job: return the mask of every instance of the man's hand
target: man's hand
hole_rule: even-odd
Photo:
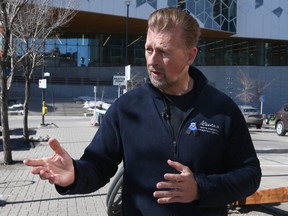
[[[48,180],[51,184],[55,184],[64,187],[71,185],[75,179],[75,173],[72,158],[65,150],[56,139],[50,137],[48,143],[55,153],[53,156],[44,158],[32,159],[28,159],[23,161],[24,164],[28,166],[33,166],[32,170],[32,174],[38,174],[42,180]]]
[[[173,203],[177,202],[182,203],[188,203],[193,201],[199,199],[198,194],[198,186],[193,174],[189,168],[185,166],[178,162],[168,160],[167,163],[173,168],[179,172],[179,174],[175,174],[167,173],[163,176],[166,181],[158,182],[156,187],[161,190],[153,192],[153,196],[159,200],[157,200],[159,204]]]

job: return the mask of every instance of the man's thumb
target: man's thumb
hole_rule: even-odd
[[[63,152],[62,148],[58,140],[54,138],[50,138],[48,141],[48,143],[55,153],[56,153],[60,155],[63,153]]]

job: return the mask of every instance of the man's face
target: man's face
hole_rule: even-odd
[[[151,82],[154,86],[158,88],[165,93],[174,95],[178,95],[189,80],[189,76],[188,71],[189,65],[193,63],[197,53],[197,48],[185,49],[183,40],[181,37],[181,29],[176,28],[168,31],[159,31],[148,29],[147,33],[147,37],[145,47],[145,54],[147,65],[148,72]]]

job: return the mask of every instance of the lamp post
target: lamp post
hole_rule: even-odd
[[[125,39],[125,67],[128,63],[128,26],[129,12],[129,8],[131,1],[132,0],[124,0],[125,3],[127,7],[126,24]]]
[[[42,88],[42,121],[41,125],[44,126],[46,126],[45,121],[45,114],[46,116],[48,109],[47,111],[46,101],[45,94],[45,90],[47,87],[47,82],[46,77],[49,77],[51,73],[42,71],[42,81],[41,79],[42,84],[40,88]]]
[[[45,121],[45,115],[46,115],[48,110],[47,110],[45,94],[45,90],[47,87],[47,82],[46,78],[50,76],[50,74],[49,72],[45,72],[45,53],[44,51],[43,57],[42,74],[42,79],[39,80],[39,88],[42,89],[42,120],[41,126],[46,126]]]

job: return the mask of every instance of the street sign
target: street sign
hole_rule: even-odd
[[[113,85],[118,86],[125,86],[126,84],[125,76],[113,76]]]
[[[45,77],[49,77],[50,75],[50,73],[48,72],[46,72],[42,75]]]
[[[39,88],[46,89],[47,87],[47,80],[45,79],[39,79]]]

